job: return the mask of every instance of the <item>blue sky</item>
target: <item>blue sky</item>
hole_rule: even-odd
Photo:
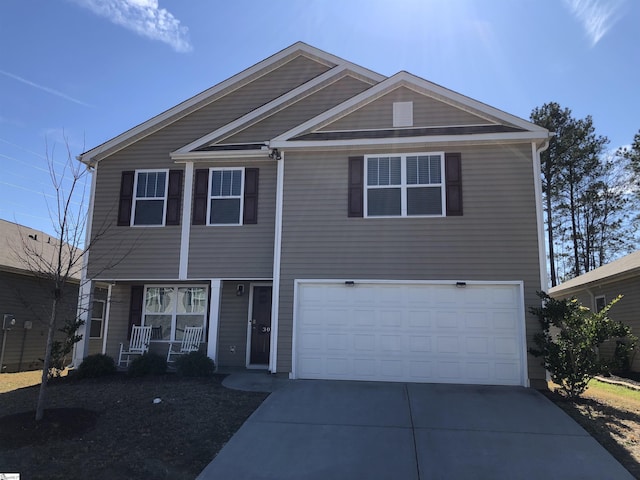
[[[275,0],[235,0],[230,2],[201,0],[1,0],[0,11],[0,217],[53,234],[47,206],[53,192],[47,168],[47,155],[60,167],[66,159],[65,137],[74,157],[300,40],[389,77],[401,69],[526,119],[533,108],[553,100],[571,109],[577,118],[592,114],[597,133],[609,137],[611,149],[630,143],[640,124],[640,2],[633,0]]]

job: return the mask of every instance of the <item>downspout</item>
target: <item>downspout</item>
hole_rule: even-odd
[[[84,320],[84,324],[78,328],[78,334],[83,338],[74,345],[72,366],[77,369],[87,355],[89,342],[88,335],[89,330],[88,325],[90,320],[89,315],[91,300],[92,282],[87,279],[88,263],[89,257],[94,204],[97,176],[98,161],[96,161],[93,167],[89,164],[86,168],[92,175],[90,200],[87,215],[84,250],[83,255],[83,263],[81,273],[81,280],[79,289],[77,311],[77,318]],[[75,159],[82,161],[80,155]]]
[[[272,154],[277,163],[276,204],[275,215],[273,268],[272,291],[271,329],[270,346],[269,371],[274,374],[277,372],[277,359],[279,315],[279,302],[280,280],[282,232],[283,198],[284,176],[284,152],[280,152],[276,149],[272,149]]]
[[[547,138],[541,146],[537,148],[536,143],[532,141],[532,151],[534,163],[533,167],[534,173],[534,181],[537,225],[539,257],[540,281],[540,289],[545,292],[548,290],[548,273],[547,264],[546,245],[544,229],[544,217],[542,199],[541,166],[541,153],[548,149],[550,142],[550,138]]]

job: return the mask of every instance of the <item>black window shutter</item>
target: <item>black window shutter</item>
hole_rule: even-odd
[[[192,221],[192,225],[206,225],[207,201],[208,195],[209,169],[196,169],[195,174],[194,199]]]
[[[132,326],[142,324],[142,311],[143,303],[144,287],[141,285],[132,285],[131,290],[129,316],[129,326],[127,336],[129,340],[131,337]]]
[[[117,226],[128,226],[130,225],[133,196],[133,191],[135,175],[135,171],[122,171],[121,182],[119,204]]]
[[[348,217],[363,217],[364,173],[364,156],[348,157]]]
[[[180,225],[180,216],[183,182],[183,170],[169,170],[168,194],[167,201],[166,219],[165,224],[168,225]]]
[[[446,216],[463,216],[462,178],[461,167],[461,153],[445,153],[445,168],[446,190]]]
[[[257,224],[258,204],[259,168],[245,168],[244,195],[243,224]]]

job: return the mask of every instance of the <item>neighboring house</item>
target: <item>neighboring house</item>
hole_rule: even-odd
[[[609,316],[613,319],[622,322],[632,328],[633,334],[640,337],[640,250],[628,255],[601,267],[595,269],[549,289],[549,295],[554,298],[575,298],[583,305],[594,311],[599,311],[620,295],[624,295],[622,299],[610,309]],[[599,349],[602,355],[611,355],[615,348],[615,341],[609,341]],[[640,355],[636,354],[633,359],[632,370],[640,372]]]
[[[0,219],[0,322],[11,317],[15,319],[14,325],[0,323],[0,327],[11,326],[7,329],[3,328],[0,333],[3,337],[4,352],[0,352],[2,372],[12,372],[42,368],[42,363],[45,353],[49,317],[51,309],[51,284],[33,273],[37,262],[36,255],[46,262],[52,260],[56,254],[57,239],[45,233]],[[78,293],[80,281],[80,271],[70,279],[58,316],[58,324],[61,328],[65,318],[75,318],[77,314]],[[55,338],[59,340],[64,335],[57,331]],[[99,351],[101,346],[92,345],[92,350]],[[95,293],[98,297],[102,291],[95,287]],[[94,325],[92,333],[98,335]],[[28,265],[27,259],[31,260],[32,266]]]
[[[545,386],[545,370],[525,353],[539,324],[526,310],[540,301],[536,295],[546,277],[539,177],[539,152],[548,145],[548,130],[405,72],[385,77],[303,43],[298,43],[78,157],[93,170],[91,229],[108,232],[88,253],[87,279],[109,283],[104,352],[114,357],[136,323],[157,327],[151,349],[163,354],[171,341],[180,341],[185,326],[202,325],[206,329],[204,349],[219,367],[259,368],[296,378],[314,378]],[[107,265],[127,248],[126,261]],[[76,363],[88,352],[81,344],[76,353]]]

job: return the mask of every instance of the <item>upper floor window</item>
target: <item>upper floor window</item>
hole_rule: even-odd
[[[445,192],[443,176],[444,168],[444,153],[411,154],[376,156],[365,156],[365,192],[364,199],[365,215],[370,217],[445,216],[443,207],[445,203]]]
[[[132,221],[132,225],[164,225],[167,191],[168,184],[167,180],[168,170],[141,170],[136,172],[136,177],[135,182]]]
[[[208,222],[211,225],[242,225],[244,180],[243,182],[244,170],[241,168],[210,169],[210,178]]]

